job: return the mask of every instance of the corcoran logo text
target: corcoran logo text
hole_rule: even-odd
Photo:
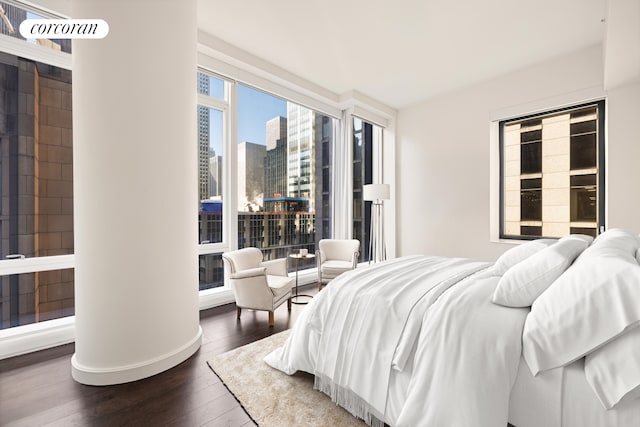
[[[23,38],[30,39],[100,39],[106,37],[109,31],[109,27],[106,21],[99,19],[27,19],[20,24],[19,31]]]

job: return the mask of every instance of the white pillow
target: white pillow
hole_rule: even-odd
[[[536,239],[511,248],[501,255],[497,260],[492,268],[492,275],[501,276],[513,266],[541,250],[556,242],[556,239]]]
[[[533,375],[541,371],[566,365],[613,339],[627,329],[640,323],[640,270],[634,256],[640,245],[639,236],[620,230],[609,230],[597,238],[555,282],[533,304],[524,326],[523,337],[523,355]]]
[[[501,278],[494,292],[492,301],[503,306],[514,307],[528,307],[567,269],[580,253],[584,251],[594,239],[590,236],[584,235],[571,235],[562,238],[558,242],[535,253],[528,258],[509,269]]]
[[[640,327],[635,327],[602,347],[587,355],[585,359],[585,375],[588,382],[605,409],[611,409],[623,400],[627,401],[640,397]]]
[[[636,259],[639,264],[640,264],[640,247],[636,252]]]

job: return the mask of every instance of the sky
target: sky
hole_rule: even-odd
[[[266,122],[277,116],[287,117],[287,102],[277,97],[265,93],[247,86],[240,84],[238,86],[238,143],[247,141],[263,145],[266,145]],[[222,154],[222,113],[216,110],[210,110],[210,142],[218,156]],[[210,88],[211,95],[217,98],[223,98],[222,90],[222,85],[217,86],[213,81]]]
[[[240,84],[238,87],[238,104],[239,108],[238,117],[238,143],[247,141],[263,145],[266,145],[266,122],[273,118],[278,116],[287,117],[287,104],[284,100],[246,86]]]

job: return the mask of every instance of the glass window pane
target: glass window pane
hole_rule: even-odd
[[[72,39],[26,39],[22,37],[19,31],[19,27],[22,22],[27,19],[36,19],[59,18],[52,15],[46,17],[40,14],[32,12],[15,5],[3,2],[0,2],[0,6],[4,12],[0,16],[0,33],[8,36],[22,40],[26,42],[39,45],[57,51],[61,51],[67,53],[71,53],[72,47]]]
[[[597,220],[597,195],[595,187],[587,187],[583,188],[571,188],[571,221],[582,222],[592,222]]]
[[[521,133],[521,142],[537,142],[542,140],[542,130],[540,129],[536,129],[538,130],[534,130]]]
[[[362,127],[356,127],[354,124],[353,141],[353,157],[354,161],[358,160],[362,160],[364,152],[363,141],[363,136]],[[355,118],[354,121],[355,123]]]
[[[200,291],[222,286],[224,285],[224,271],[222,257],[220,253],[199,255],[199,289]]]
[[[223,198],[222,185],[223,168],[222,159],[223,113],[218,110],[199,105],[198,110],[198,187],[200,204],[199,211],[199,243],[213,243],[222,242],[223,238],[222,225],[223,216],[222,203]]]
[[[515,238],[519,236],[561,237],[573,230],[587,229],[596,234],[604,220],[604,210],[601,202],[604,194],[599,167],[604,157],[604,100],[594,104],[573,107],[500,123],[501,164],[501,238]]]
[[[542,207],[541,190],[527,190],[521,192],[521,220],[526,221],[542,221]]]
[[[73,254],[73,158],[72,123],[72,80],[71,71],[14,57],[14,64],[0,63],[0,72],[4,77],[0,82],[0,209],[3,213],[0,219],[1,259],[11,254],[20,254],[31,257]]]
[[[30,324],[74,315],[74,269],[64,269],[62,270],[44,271],[33,273],[18,274],[0,277],[0,329]]]
[[[570,177],[570,183],[571,187],[584,186],[593,186],[597,185],[597,178],[596,174],[589,174],[585,175],[575,175]]]
[[[572,170],[590,168],[595,168],[597,163],[596,134],[592,133],[590,134],[584,134],[571,137],[570,148],[570,166]]]
[[[330,220],[331,148],[333,144],[334,119],[292,102],[287,101],[245,85],[238,85],[238,139],[237,143],[238,163],[237,173],[238,247],[260,247],[266,259],[282,258],[296,250],[305,248],[314,254],[316,242],[323,237],[330,237]],[[315,266],[315,260],[300,264],[300,269]],[[291,262],[289,268],[295,267]]]
[[[354,134],[361,133],[363,129],[363,121],[357,117],[353,117],[353,130]]]
[[[579,122],[575,123],[571,123],[570,128],[571,135],[575,135],[587,133],[592,133],[596,132],[596,125],[597,125],[595,120],[590,120],[588,121]]]
[[[3,213],[0,222],[1,260],[10,255],[29,257],[27,258],[74,254],[73,203],[72,75],[70,70],[5,54],[5,60],[0,66],[0,139],[0,209]],[[60,318],[74,315],[74,269],[66,269],[13,275],[0,277],[0,329]],[[2,3],[10,24],[19,24],[29,13],[13,6]],[[6,21],[0,19],[0,32],[7,33],[10,29]],[[53,47],[58,41],[53,40],[49,47]]]
[[[225,100],[224,80],[215,77],[210,75],[203,72],[197,72],[197,93],[205,95],[221,100]]]
[[[524,174],[534,173],[538,173],[542,171],[542,145],[541,141],[536,143],[529,143],[521,145],[521,173]]]
[[[354,117],[353,120],[353,163],[352,167],[353,173],[353,236],[361,242],[359,261],[365,261],[369,259],[369,240],[371,220],[371,201],[363,201],[363,186],[373,182],[373,129],[375,125]]]
[[[354,188],[362,188],[363,184],[363,177],[362,166],[363,166],[361,161],[354,161],[353,164],[353,182]]]
[[[524,189],[541,189],[542,187],[542,181],[541,177],[536,179],[522,179],[521,182],[521,188]]]
[[[597,187],[596,183],[597,178],[595,174],[589,174],[587,175],[580,175],[572,176],[570,180],[571,186],[571,221],[580,222],[593,222],[597,220]]]
[[[577,122],[581,121],[590,120],[597,118],[598,114],[598,107],[590,107],[580,110],[571,112],[571,119]]]

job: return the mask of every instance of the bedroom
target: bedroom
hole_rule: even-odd
[[[634,164],[640,149],[634,139],[639,129],[636,117],[640,108],[640,96],[633,53],[616,57],[616,46],[610,47],[604,55],[602,41],[606,36],[610,44],[621,43],[623,52],[632,51],[636,45],[632,29],[629,41],[624,34],[604,34],[610,28],[602,23],[598,15],[599,39],[556,58],[548,58],[495,77],[482,76],[472,67],[472,77],[481,80],[453,91],[419,99],[398,108],[395,135],[395,161],[385,168],[385,174],[393,173],[390,179],[395,179],[395,193],[387,208],[392,210],[387,216],[389,249],[397,255],[424,253],[452,256],[466,256],[486,260],[494,260],[511,245],[491,242],[490,204],[491,186],[489,126],[492,115],[528,107],[538,109],[553,101],[564,103],[571,101],[571,95],[592,97],[606,94],[608,103],[608,200],[607,221],[609,226],[639,230],[640,224],[635,213],[638,202],[629,194],[634,194],[633,183],[638,182],[638,171]],[[599,2],[592,7],[605,14],[609,8],[624,7],[618,2]],[[407,71],[397,62],[393,62],[393,71],[402,77]],[[473,34],[461,33],[462,42],[475,38]],[[295,76],[283,73],[279,78],[297,81]],[[396,84],[392,82],[379,82],[380,86]],[[464,117],[465,126],[459,126],[460,117]],[[151,308],[148,316],[159,316]],[[375,76],[371,71],[362,77]],[[404,54],[413,58],[413,52]]]

